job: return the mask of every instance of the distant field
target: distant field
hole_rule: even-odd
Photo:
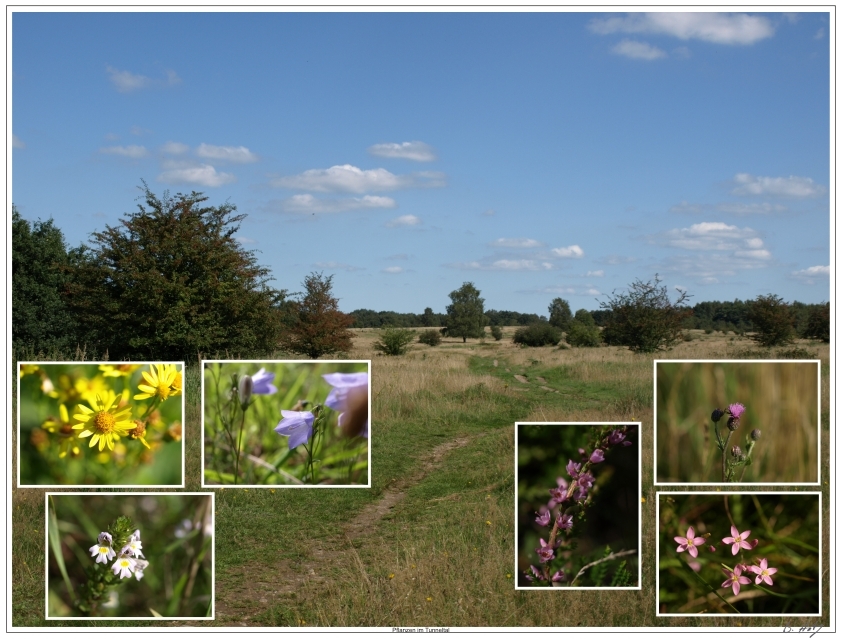
[[[510,342],[515,329],[509,326],[502,341],[446,339],[437,347],[414,344],[404,357],[385,357],[373,350],[379,329],[357,329],[350,359],[372,359],[371,489],[216,489],[216,620],[208,622],[141,622],[145,625],[178,626],[452,626],[457,627],[734,626],[828,625],[829,587],[824,573],[822,617],[662,618],[655,617],[655,490],[653,486],[653,360],[778,357],[780,348],[762,352],[746,338],[692,331],[694,339],[656,356],[637,355],[615,346],[590,349],[520,348]],[[642,421],[643,522],[642,587],[641,591],[514,591],[514,421]],[[44,497],[40,489],[13,489],[12,624],[17,625],[142,625],[138,622],[44,623]],[[821,464],[824,518],[823,565],[828,566],[829,349],[827,344],[801,341],[794,345],[821,358]],[[193,366],[186,374],[185,444],[187,457],[185,490],[200,491],[199,370]]]

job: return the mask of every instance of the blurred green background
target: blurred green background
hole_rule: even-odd
[[[247,362],[213,363],[207,362],[204,369],[203,409],[204,413],[204,484],[234,484],[234,461],[229,438],[225,433],[219,414],[225,414],[232,387],[232,375],[255,375],[261,368],[276,375],[272,383],[278,390],[273,394],[254,394],[243,424],[238,485],[272,485],[301,484],[305,474],[307,454],[302,444],[290,451],[288,447],[289,438],[273,431],[282,418],[281,410],[311,410],[316,404],[323,404],[332,388],[323,378],[323,374],[369,372],[368,363],[340,362]],[[368,484],[368,439],[361,437],[345,438],[338,429],[338,412],[326,409],[327,427],[323,446],[319,445],[316,456],[319,461],[317,483],[333,485]],[[311,402],[307,407],[295,407],[302,400]],[[234,437],[240,436],[237,427]]]
[[[659,612],[683,614],[702,613],[738,614],[705,586],[704,580],[741,613],[762,614],[816,614],[819,610],[819,495],[793,492],[785,494],[762,493],[721,495],[659,493]],[[739,562],[750,565],[763,558],[767,558],[767,566],[779,569],[772,577],[773,586],[762,584],[771,594],[755,587],[755,574],[748,585],[742,585],[738,596],[734,596],[732,589],[720,587],[727,577],[721,568],[722,562],[732,569]],[[741,533],[750,529],[749,540],[759,539],[757,548],[733,556],[730,545],[722,544],[722,539],[731,536],[731,521]],[[689,526],[693,527],[697,536],[710,533],[695,560],[686,552],[677,553],[676,536],[685,537]]]
[[[726,409],[730,403],[742,403],[746,408],[739,427],[731,436],[728,446],[739,445],[743,452],[747,449],[748,437],[752,429],[760,429],[761,437],[754,448],[753,463],[745,470],[743,482],[782,483],[816,483],[818,479],[818,366],[816,362],[656,362],[656,414],[657,482],[721,483],[721,454],[716,445],[711,413],[716,408]],[[728,432],[725,416],[718,425],[724,439]]]
[[[125,362],[104,362],[104,367],[132,367],[126,376],[106,377],[98,364],[87,363],[22,365],[25,373],[19,381],[20,397],[19,443],[20,447],[20,484],[28,485],[182,486],[182,395],[175,395],[162,402],[148,422],[145,438],[151,447],[149,451],[140,441],[125,437],[118,440],[113,451],[89,446],[91,438],[74,438],[79,454],[68,453],[64,458],[60,457],[62,442],[69,445],[68,436],[42,428],[47,420],[61,421],[61,405],[65,406],[71,423],[79,405],[92,406],[81,395],[111,389],[119,396],[128,388],[133,420],[141,417],[152,400],[132,400],[133,395],[139,394],[138,383],[144,383],[142,371],[150,372],[151,365],[135,365]],[[77,435],[81,430],[71,431]]]
[[[571,481],[565,467],[569,460],[581,461],[580,448],[584,448],[589,455],[593,449],[592,442],[601,430],[601,425],[567,424],[519,424],[517,453],[518,479],[517,487],[518,547],[517,561],[518,586],[536,586],[522,576],[531,564],[539,566],[535,550],[539,545],[539,537],[547,541],[552,527],[542,527],[535,522],[536,512],[550,500],[549,490],[556,487],[558,477]],[[640,469],[637,428],[627,438],[633,445],[612,447],[605,455],[605,461],[590,467],[595,479],[594,489],[590,491],[595,501],[586,511],[586,520],[575,515],[572,531],[578,545],[573,557],[574,572],[568,577],[570,581],[584,564],[604,556],[604,548],[609,545],[612,552],[624,550],[639,550]],[[627,569],[637,580],[639,555],[634,554],[606,563],[609,570],[601,583],[594,583],[592,568],[575,582],[575,587],[609,586],[613,574],[623,559],[627,562]],[[551,566],[561,566],[556,560]]]
[[[120,580],[118,585],[110,588],[113,593],[110,607],[102,604],[91,617],[153,617],[152,609],[164,617],[206,617],[212,613],[212,587],[213,511],[211,494],[189,494],[161,493],[140,495],[91,493],[82,495],[53,493],[48,495],[48,523],[57,533],[58,544],[51,540],[49,544],[47,572],[48,607],[50,616],[85,616],[73,608],[77,590],[87,580],[86,571],[92,564],[109,571],[113,560],[106,565],[96,563],[88,549],[96,543],[100,532],[105,531],[120,515],[130,517],[141,533],[142,551],[149,564],[141,581],[133,577]],[[61,565],[66,568],[68,580],[62,577]]]

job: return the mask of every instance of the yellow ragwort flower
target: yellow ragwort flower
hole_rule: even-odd
[[[142,392],[134,396],[133,400],[139,400],[156,397],[162,401],[180,392],[180,374],[176,366],[171,364],[154,364],[150,372],[143,371],[142,375],[147,384],[141,383],[137,387]],[[176,381],[176,377],[178,377],[178,389],[173,388]]]
[[[114,442],[122,436],[127,436],[130,430],[134,429],[135,425],[131,418],[131,407],[126,407],[121,409],[115,403],[117,398],[113,391],[104,400],[99,396],[92,402],[93,410],[84,405],[78,405],[79,413],[72,416],[81,423],[71,427],[75,430],[85,429],[79,434],[80,438],[92,436],[89,447],[93,447],[98,443],[101,452],[107,444],[109,450],[114,450]]]
[[[70,452],[74,457],[79,455],[82,452],[77,444],[77,433],[74,432],[72,423],[69,416],[69,412],[64,404],[60,404],[59,409],[60,416],[57,418],[51,416],[46,419],[41,426],[42,429],[54,435],[58,435],[60,439],[59,451],[59,458],[65,458]]]
[[[99,365],[99,370],[103,372],[104,377],[114,377],[129,376],[142,365],[138,364],[129,364],[125,363],[123,364],[103,364]]]

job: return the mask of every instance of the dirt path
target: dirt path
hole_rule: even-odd
[[[379,500],[364,507],[359,514],[343,527],[339,539],[311,541],[310,556],[305,562],[282,559],[269,566],[265,561],[247,563],[231,569],[225,577],[229,585],[223,592],[216,590],[216,621],[229,626],[249,626],[249,616],[245,611],[254,611],[256,602],[263,605],[257,609],[263,609],[278,600],[278,596],[291,594],[299,590],[304,583],[325,583],[331,565],[342,562],[361,562],[352,542],[376,533],[378,524],[406,495],[408,489],[422,481],[428,474],[440,466],[448,453],[469,443],[471,437],[463,436],[436,446],[421,462],[412,475],[396,481],[386,488]]]

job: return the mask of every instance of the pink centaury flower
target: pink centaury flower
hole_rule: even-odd
[[[674,541],[678,542],[677,552],[682,552],[687,551],[693,557],[697,557],[698,553],[697,546],[704,544],[706,540],[702,537],[695,537],[695,533],[694,528],[690,526],[687,530],[686,537],[674,537]]]
[[[737,564],[732,571],[726,568],[722,568],[728,578],[722,583],[722,587],[732,587],[734,595],[738,595],[740,591],[741,585],[745,585],[750,583],[750,579],[742,574],[744,566],[740,564]]]
[[[758,586],[763,581],[769,585],[773,585],[773,582],[770,576],[778,571],[776,568],[768,567],[766,558],[763,558],[758,566],[752,566],[748,569],[757,575],[755,582]]]
[[[746,409],[745,410],[745,406],[739,403],[729,404],[727,411],[734,419],[739,419]]]
[[[732,544],[731,550],[733,555],[738,554],[740,548],[751,550],[754,546],[751,542],[747,541],[751,531],[747,530],[741,533],[738,530],[735,526],[731,526],[731,531],[732,537],[723,538],[722,542],[726,544]]]
[[[590,456],[589,461],[593,464],[601,463],[605,459],[603,451],[599,449],[595,449]]]

